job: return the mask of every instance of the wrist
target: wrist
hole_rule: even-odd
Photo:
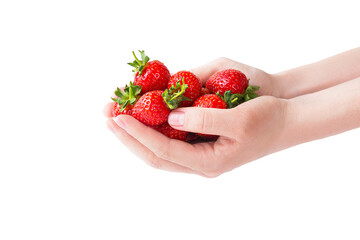
[[[294,100],[294,105],[297,105],[299,114],[298,121],[304,130],[302,134],[303,136],[303,142],[326,137],[333,135],[356,128],[360,127],[360,104],[358,100],[359,99],[360,85],[360,77],[318,92],[302,96]]]
[[[290,100],[286,99],[279,98],[273,97],[265,96],[260,98],[264,99],[267,98],[268,100],[267,108],[270,109],[271,115],[263,117],[268,124],[265,124],[272,130],[267,130],[270,136],[269,138],[265,137],[267,144],[263,145],[263,149],[266,149],[265,155],[273,153],[284,149],[290,147],[289,141],[292,136],[292,121],[297,118],[293,118],[293,112],[297,112],[294,108],[295,106]]]
[[[292,73],[288,71],[278,73],[274,74],[271,75],[273,88],[274,88],[274,96],[281,98],[288,99],[296,97],[300,95],[302,95],[301,94],[297,86],[298,82],[296,78]]]
[[[338,134],[345,131],[360,127],[360,104],[357,100],[360,89],[360,77],[342,84],[314,93],[304,95],[287,100],[285,114],[284,133],[282,139],[284,148],[315,140]]]
[[[295,98],[292,99],[281,99],[282,103],[282,126],[277,143],[277,151],[279,151],[296,145],[300,143],[299,138],[301,130],[301,126],[299,121],[300,119],[300,110],[302,106],[302,102]]]

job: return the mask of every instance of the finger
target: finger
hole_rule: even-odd
[[[202,172],[206,167],[207,161],[212,157],[213,149],[200,148],[185,142],[173,139],[171,139],[151,128],[146,126],[130,116],[124,115],[120,115],[113,120],[124,129],[133,137],[151,151],[159,158],[175,163],[194,170],[198,172]]]
[[[172,127],[180,130],[192,132],[225,136],[230,138],[234,136],[234,126],[236,126],[241,119],[238,119],[237,115],[237,110],[233,109],[221,109],[209,108],[190,107],[186,108],[180,108],[173,111],[169,114],[168,122]]]
[[[192,72],[199,78],[203,86],[204,86],[209,77],[219,70],[219,60],[215,60],[208,63],[193,69],[190,71]]]
[[[125,146],[133,153],[138,157],[143,160],[149,165],[155,168],[164,170],[168,171],[177,172],[190,173],[194,174],[203,175],[203,174],[177,164],[164,160],[159,158],[147,148],[121,128],[112,120],[114,119],[108,119],[107,124],[108,127]]]
[[[114,102],[110,102],[106,104],[103,109],[103,113],[106,117],[111,118],[109,117],[113,117],[112,111],[116,103]]]

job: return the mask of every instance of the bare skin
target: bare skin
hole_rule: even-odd
[[[107,125],[125,146],[140,158],[153,167],[164,170],[197,174],[206,177],[215,177],[249,162],[270,154],[298,144],[329,136],[360,127],[360,47],[321,61],[277,74],[269,74],[263,71],[234,61],[226,58],[220,58],[205,65],[192,70],[201,80],[203,84],[215,72],[223,69],[232,68],[243,71],[251,80],[251,84],[261,86],[260,97],[240,105],[232,109],[178,108],[170,114],[168,121],[171,126],[177,129],[194,132],[220,135],[219,139],[215,142],[210,142],[191,144],[168,138],[154,130],[142,124],[131,116],[121,115],[115,118],[111,118],[111,110],[113,103],[107,104],[104,109],[104,114],[108,117]]]

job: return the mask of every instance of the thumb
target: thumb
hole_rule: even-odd
[[[234,109],[222,109],[210,108],[190,107],[185,108],[180,108],[175,110],[171,112],[168,119],[168,123],[174,128],[185,131],[198,133],[218,135],[223,136],[232,137],[234,133],[235,122],[236,118]]]

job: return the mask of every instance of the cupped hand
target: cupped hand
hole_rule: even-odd
[[[115,118],[109,118],[107,122],[108,126],[120,140],[127,147],[135,154],[153,167],[166,170],[198,174],[207,177],[215,177],[249,162],[276,151],[280,149],[283,142],[283,131],[286,119],[287,100],[280,99],[268,96],[263,96],[244,103],[233,109],[211,109],[190,107],[177,109],[170,114],[169,123],[172,127],[182,130],[220,136],[216,142],[205,142],[192,144],[169,138],[139,122],[131,116],[121,115]]]
[[[204,85],[209,77],[217,71],[231,68],[242,71],[250,80],[250,84],[260,86],[259,97],[244,103],[233,109],[215,109],[190,107],[177,109],[170,114],[168,122],[174,128],[187,131],[221,136],[214,142],[205,142],[192,144],[169,138],[151,128],[144,125],[129,115],[121,115],[112,119],[111,112],[114,102],[105,106],[104,113],[108,117],[107,124],[109,128],[129,150],[142,159],[152,167],[165,170],[197,174],[206,177],[215,177],[251,161],[276,151],[281,145],[281,140],[285,118],[287,101],[266,95],[277,96],[276,88],[274,88],[272,76],[263,71],[234,61],[226,58],[220,58],[209,63],[192,70],[200,79]]]

